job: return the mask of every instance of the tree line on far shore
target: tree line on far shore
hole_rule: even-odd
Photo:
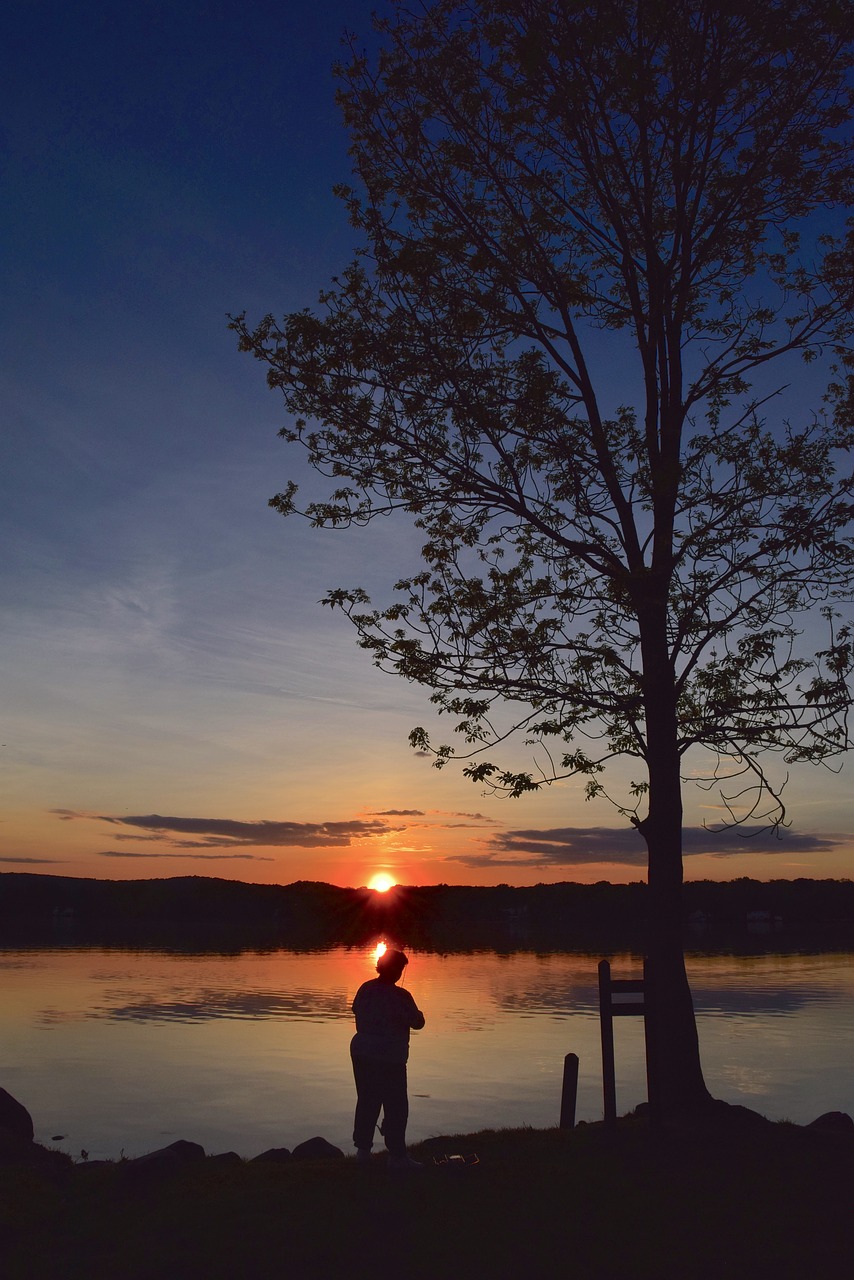
[[[367,944],[380,937],[411,947],[438,950],[644,948],[648,889],[644,882],[625,884],[567,882],[529,886],[398,886],[383,895],[366,888],[342,888],[320,882],[300,881],[287,885],[265,885],[205,877],[115,881],[23,873],[0,873],[0,928],[6,941],[94,941],[196,946],[246,946],[319,947]],[[729,881],[695,881],[686,883],[683,925],[686,947],[829,947],[854,945],[854,882],[850,880],[777,879],[766,881],[741,878]]]

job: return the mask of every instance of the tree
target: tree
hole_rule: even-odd
[[[640,769],[620,808],[635,824],[648,849],[650,1046],[655,1096],[672,1112],[707,1102],[681,942],[682,767],[686,752],[709,762],[707,780],[724,780],[730,816],[780,824],[786,811],[765,766],[771,751],[790,761],[827,761],[846,748],[852,640],[837,603],[850,598],[852,237],[837,214],[851,198],[849,51],[845,6],[820,0],[777,0],[758,8],[709,0],[441,0],[378,23],[384,49],[372,61],[351,40],[340,93],[359,189],[339,188],[365,247],[321,299],[322,309],[250,325],[233,318],[241,347],[262,360],[296,422],[282,431],[332,487],[302,510],[317,526],[350,527],[394,510],[409,513],[424,533],[423,564],[377,609],[360,588],[331,590],[326,602],[346,612],[378,666],[425,685],[465,741],[468,776],[516,795],[570,773],[586,775],[588,795],[600,794],[608,761],[631,756]],[[796,356],[827,376],[810,412],[795,402],[796,421],[766,415],[787,400],[769,373]],[[501,706],[549,763],[520,773],[483,756],[507,732]],[[803,618],[821,610],[829,628],[824,648],[803,637]],[[415,729],[411,741],[444,764],[456,751]],[[300,509],[293,483],[271,501],[284,515]]]

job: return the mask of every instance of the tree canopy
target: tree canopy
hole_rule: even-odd
[[[364,247],[322,296],[320,311],[234,324],[242,347],[262,360],[295,420],[281,431],[331,483],[327,495],[302,507],[293,483],[272,500],[284,515],[301,509],[317,525],[343,527],[402,509],[424,532],[422,563],[377,607],[359,587],[334,589],[326,601],[346,611],[378,666],[429,687],[435,704],[453,717],[465,746],[434,748],[439,765],[460,750],[470,777],[518,794],[553,777],[580,772],[596,795],[608,760],[627,755],[639,762],[630,795],[620,801],[648,842],[652,887],[658,866],[672,890],[681,879],[681,761],[692,748],[707,751],[707,778],[728,776],[730,817],[780,822],[786,811],[763,762],[772,750],[792,761],[826,761],[846,749],[852,639],[841,605],[852,596],[852,300],[850,27],[844,5],[816,0],[775,0],[760,8],[699,0],[439,0],[381,21],[382,51],[369,59],[351,37],[339,89],[358,184],[339,188]],[[496,705],[517,707],[513,723],[545,752],[538,769],[508,769],[487,749],[507,732]],[[810,405],[781,391],[820,370],[825,379]],[[803,620],[821,610],[827,640],[811,644]],[[431,750],[428,734],[418,728],[412,742]]]
[[[566,743],[556,770],[598,773],[608,755],[647,756],[639,613],[645,594],[667,597],[667,651],[678,699],[679,752],[700,743],[763,779],[762,752],[783,749],[788,759],[824,759],[846,745],[848,628],[831,627],[826,649],[806,657],[796,646],[800,614],[848,593],[851,559],[850,394],[844,366],[806,421],[767,424],[773,394],[754,390],[755,376],[787,355],[844,357],[852,297],[850,241],[834,239],[817,213],[849,197],[843,7],[789,3],[749,13],[712,4],[446,4],[382,25],[390,40],[375,69],[355,51],[340,93],[363,193],[340,189],[368,246],[325,296],[322,319],[306,312],[241,331],[242,343],[270,364],[269,378],[301,421],[281,434],[306,446],[313,465],[345,483],[307,509],[315,523],[341,526],[403,507],[425,531],[424,568],[399,584],[396,603],[373,611],[360,589],[332,591],[327,600],[346,609],[380,665],[429,686],[471,744],[489,739],[494,700],[520,702],[529,736]],[[536,781],[479,759],[467,772],[519,792]],[[596,366],[596,356],[633,362],[617,378]],[[611,386],[637,386],[633,400],[614,406]],[[273,501],[285,513],[297,506],[291,487]],[[619,331],[626,345],[602,344],[601,331]],[[603,746],[577,745],[585,729]]]

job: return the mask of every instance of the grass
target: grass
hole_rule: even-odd
[[[821,1133],[786,1124],[764,1124],[759,1130],[725,1126],[657,1135],[642,1119],[626,1117],[611,1136],[598,1124],[571,1131],[502,1130],[430,1140],[412,1149],[427,1165],[422,1173],[390,1175],[380,1155],[367,1170],[348,1160],[275,1164],[198,1162],[144,1187],[132,1185],[121,1165],[43,1172],[18,1168],[0,1169],[0,1273],[4,1280],[303,1280],[440,1280],[446,1276],[517,1280],[598,1280],[847,1279],[854,1274],[854,1143],[848,1134]],[[463,1170],[436,1166],[434,1156],[477,1153],[481,1163]]]

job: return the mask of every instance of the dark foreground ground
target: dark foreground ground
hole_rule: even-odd
[[[445,1276],[529,1280],[573,1276],[583,1280],[703,1280],[776,1277],[804,1280],[854,1276],[854,1135],[825,1133],[785,1124],[740,1125],[724,1122],[667,1134],[651,1133],[642,1119],[626,1118],[610,1136],[597,1124],[571,1131],[496,1131],[432,1140],[413,1149],[428,1164],[420,1174],[390,1175],[378,1155],[372,1168],[358,1167],[352,1159],[277,1165],[203,1160],[145,1183],[129,1178],[121,1165],[33,1170],[0,1166],[0,1276],[5,1280],[161,1280],[285,1280],[309,1277],[321,1280],[444,1280]],[[432,1159],[452,1154],[480,1157],[474,1166],[435,1165]]]

